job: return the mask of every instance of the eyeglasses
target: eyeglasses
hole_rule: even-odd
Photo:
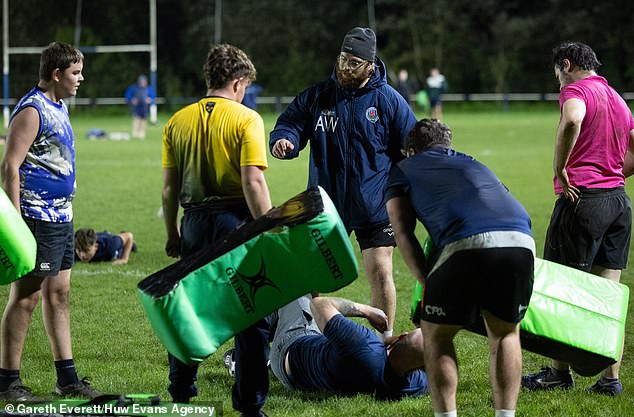
[[[337,59],[337,63],[341,68],[348,67],[350,70],[355,71],[365,65],[369,63],[369,61],[354,59],[349,59],[344,56],[340,54]]]

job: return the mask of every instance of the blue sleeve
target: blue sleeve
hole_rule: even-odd
[[[385,188],[385,200],[387,201],[393,198],[398,197],[407,196],[410,186],[409,182],[407,178],[401,169],[398,165],[393,165],[390,171],[387,182]]]
[[[402,151],[404,144],[404,140],[413,128],[417,121],[416,117],[408,103],[405,100],[399,93],[392,89],[392,101],[394,104],[392,119],[392,124],[390,128],[390,140],[388,148],[388,154],[393,162],[397,162],[405,158],[404,157],[401,151]]]
[[[361,352],[370,351],[372,346],[382,346],[382,342],[378,338],[372,331],[364,326],[344,317],[344,315],[338,314],[332,317],[325,326],[323,334],[341,355],[357,355]]]
[[[311,89],[304,91],[294,98],[287,108],[279,117],[274,128],[270,134],[269,147],[271,151],[275,143],[282,138],[288,139],[294,146],[294,151],[285,158],[290,159],[297,157],[299,153],[307,144],[309,140],[310,124],[312,116],[308,102],[308,97]]]
[[[136,87],[136,85],[131,85],[125,90],[124,95],[124,96],[127,102],[130,102],[132,99],[135,93]]]
[[[429,386],[426,372],[420,369],[411,371],[403,377],[399,376],[392,370],[390,366],[386,366],[386,374],[383,383],[378,386],[374,397],[379,400],[385,400],[389,401],[398,400],[406,397],[410,397],[414,398],[423,396],[429,393]]]

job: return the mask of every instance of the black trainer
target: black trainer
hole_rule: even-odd
[[[558,371],[549,366],[547,366],[542,368],[539,372],[522,376],[521,385],[530,390],[543,390],[556,388],[569,389],[574,387],[574,381],[570,371]]]
[[[88,378],[84,377],[79,381],[75,383],[64,386],[63,387],[56,384],[55,391],[56,394],[66,397],[76,397],[92,399],[97,397],[103,395],[103,393],[93,388],[90,383]]]
[[[610,396],[616,396],[622,394],[623,387],[619,379],[612,379],[608,380],[601,377],[596,383],[586,389],[590,392],[602,394]]]
[[[19,378],[11,383],[5,391],[0,391],[0,400],[4,401],[15,402],[32,402],[36,403],[43,402],[49,402],[49,399],[41,397],[35,395],[30,388],[23,385]]]

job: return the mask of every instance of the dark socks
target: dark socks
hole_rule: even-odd
[[[72,359],[63,360],[55,361],[55,364],[57,376],[57,384],[62,387],[75,383],[79,382],[75,367],[74,360]]]
[[[11,370],[0,368],[0,391],[6,391],[10,384],[19,379],[20,374],[20,370]]]

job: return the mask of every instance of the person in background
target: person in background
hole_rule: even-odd
[[[132,116],[132,138],[145,139],[146,135],[147,118],[148,118],[150,106],[154,101],[156,97],[156,94],[152,86],[148,85],[148,78],[144,75],[139,75],[136,84],[130,85],[126,90],[124,94],[126,100],[130,108]]]
[[[449,89],[444,75],[442,75],[437,67],[433,67],[430,71],[430,75],[426,80],[426,89],[429,102],[432,119],[442,120],[443,116],[442,109],[442,95]]]
[[[397,84],[396,89],[407,102],[410,103],[412,95],[415,93],[415,88],[413,84],[409,78],[409,72],[405,69],[400,69],[398,75],[398,80]]]
[[[331,77],[301,92],[280,116],[270,135],[269,145],[273,156],[280,159],[296,158],[310,141],[309,187],[320,185],[329,194],[348,232],[354,232],[361,250],[363,266],[371,288],[371,304],[387,313],[388,327],[384,337],[391,336],[396,312],[396,294],[392,273],[392,255],[395,242],[385,206],[383,191],[391,165],[401,160],[402,141],[416,121],[413,111],[403,97],[387,83],[385,65],[376,55],[376,37],[372,29],[357,27],[346,33]]]
[[[83,262],[97,262],[110,261],[114,265],[120,265],[127,264],[129,259],[130,253],[136,251],[136,245],[134,241],[134,237],[131,232],[123,231],[117,234],[113,234],[108,232],[95,232],[95,230],[90,228],[82,228],[75,231],[75,252],[76,260]]]
[[[244,98],[242,101],[242,104],[254,110],[258,109],[257,108],[257,98],[261,93],[263,91],[263,87],[256,83],[252,83],[246,90]]]
[[[243,223],[266,213],[272,206],[264,172],[267,167],[266,144],[263,118],[258,113],[241,104],[247,88],[256,76],[256,70],[246,53],[232,45],[220,44],[211,46],[203,70],[207,86],[206,97],[176,112],[167,123],[163,132],[162,162],[164,183],[162,193],[163,213],[167,236],[165,247],[167,256],[185,257],[205,247],[218,243]],[[267,363],[269,350],[268,345],[269,328],[264,319],[235,336],[236,356],[236,380],[232,392],[233,407],[244,416],[264,416],[262,409],[268,395],[269,385]],[[198,366],[188,366],[169,353],[170,370],[168,390],[175,402],[187,402],[198,393],[196,383]],[[179,204],[184,209],[180,229],[178,223]]]
[[[626,178],[634,172],[634,120],[627,104],[597,71],[600,65],[595,53],[588,45],[578,42],[565,42],[553,49],[554,73],[560,84],[560,121],[555,138],[554,167],[554,191],[558,195],[548,228],[544,250],[545,259],[619,282],[622,269],[626,268],[631,237],[632,215],[631,202],[624,188]],[[574,381],[567,363],[554,361],[539,372],[526,375],[522,378],[522,385],[531,391],[557,388],[567,389],[574,387]],[[623,390],[619,377],[620,360],[603,371],[599,380],[587,390],[591,392],[618,396]]]
[[[72,201],[75,195],[76,181],[74,139],[73,131],[64,99],[76,95],[83,78],[84,55],[78,49],[65,43],[53,42],[42,51],[40,58],[39,83],[17,103],[10,119],[4,156],[0,165],[2,187],[32,232],[37,243],[37,256],[35,270],[12,284],[0,327],[0,400],[15,401],[42,401],[20,379],[21,359],[26,336],[33,312],[41,297],[43,321],[50,345],[57,375],[55,392],[60,395],[93,398],[101,394],[84,379],[78,379],[72,352],[70,327],[70,287],[71,269],[74,262]]]
[[[435,417],[457,417],[456,396],[458,384],[458,367],[454,338],[460,330],[483,317],[489,342],[489,371],[496,417],[514,417],[519,392],[522,364],[519,324],[524,316],[532,294],[535,246],[531,230],[531,221],[526,211],[490,169],[470,156],[451,149],[452,134],[447,126],[435,119],[421,119],[405,140],[404,151],[408,158],[393,166],[386,188],[387,208],[401,254],[411,272],[424,288],[420,325],[424,336],[424,359],[431,390],[432,404]],[[417,219],[425,226],[434,248],[427,259],[415,234]]]

